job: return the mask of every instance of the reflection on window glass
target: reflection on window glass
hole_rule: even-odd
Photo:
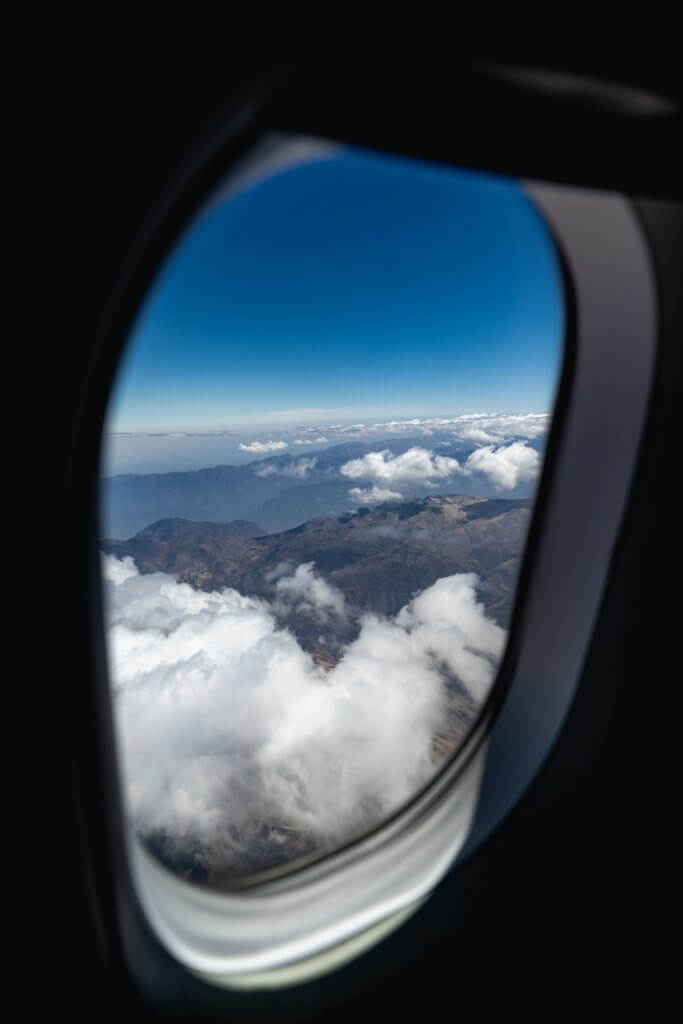
[[[519,182],[300,140],[273,146],[215,196],[171,251],[134,324],[111,399],[102,455],[102,544],[111,682],[126,809],[137,833],[166,866],[186,878],[219,886],[340,846],[383,822],[422,789],[466,738],[493,683],[505,642],[562,353],[564,314],[559,265],[547,230]]]

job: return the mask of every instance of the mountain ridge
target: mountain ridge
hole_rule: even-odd
[[[531,499],[483,498],[447,495],[379,504],[337,516],[317,517],[289,530],[263,535],[229,531],[230,524],[196,522],[177,517],[158,520],[127,540],[108,539],[101,543],[104,553],[133,557],[141,573],[164,571],[200,590],[213,590],[231,587],[246,595],[273,600],[276,569],[281,576],[303,564],[314,563],[316,573],[339,590],[356,613],[395,614],[417,593],[440,577],[458,572],[474,572],[480,577],[480,591],[487,610],[505,628],[509,623],[514,585],[530,512]]]
[[[351,492],[360,482],[362,488],[370,485],[341,474],[343,464],[371,453],[386,450],[397,456],[414,447],[434,449],[439,455],[458,459],[462,464],[475,447],[474,443],[417,436],[364,441],[346,441],[314,453],[296,452],[274,455],[238,466],[225,464],[193,470],[146,474],[121,474],[102,478],[101,486],[102,533],[108,537],[129,538],[149,524],[170,515],[195,521],[225,522],[241,518],[254,521],[271,532],[280,532],[323,514],[341,514],[360,504]],[[427,497],[431,492],[431,481],[404,480],[399,487],[403,497]],[[469,475],[467,485],[470,495],[490,497],[492,492],[491,480]],[[442,481],[439,485],[442,494],[456,494],[464,481]],[[529,485],[521,484],[508,493],[509,497],[527,497]],[[532,448],[537,442],[530,440]]]

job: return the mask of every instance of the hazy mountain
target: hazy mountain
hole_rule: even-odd
[[[332,446],[312,456],[299,452],[273,456],[240,466],[222,465],[195,471],[147,474],[131,474],[104,478],[101,485],[102,529],[104,537],[130,537],[152,522],[169,517],[223,523],[237,519],[257,521],[269,532],[286,530],[322,515],[341,515],[355,505],[348,491],[360,482],[350,480],[340,474],[341,467],[350,460],[360,458],[372,451],[390,450],[396,456],[415,446],[433,448],[441,455],[458,458],[462,463],[475,447],[436,435],[432,438],[416,437],[385,439],[366,442],[354,441]],[[491,481],[474,477],[467,480],[468,493],[480,496],[491,495]],[[430,493],[430,487],[404,484],[400,490],[404,497],[427,497]],[[456,493],[463,488],[463,479],[454,478],[438,483],[441,494]],[[508,493],[510,497],[527,496],[529,487],[524,486]]]
[[[431,585],[438,578],[460,572],[476,572],[480,578],[480,595],[489,613],[504,627],[508,626],[516,577],[529,517],[530,499],[486,499],[458,496],[433,496],[423,499],[386,503],[343,515],[317,518],[293,529],[261,537],[233,531],[232,525],[171,519],[158,520],[127,541],[104,541],[103,550],[121,557],[131,554],[142,574],[162,570],[199,589],[210,590],[231,587],[246,595],[273,599],[277,577],[305,563],[314,562],[316,574],[338,589],[357,616],[368,610],[385,615],[395,615],[415,593]],[[287,622],[311,650],[309,634],[320,630],[300,623]],[[348,640],[345,630],[339,640]]]
[[[239,518],[258,519],[255,510],[282,493],[313,484],[339,484],[330,491],[335,496],[334,511],[342,511],[348,507],[349,482],[339,477],[338,470],[348,460],[385,447],[398,454],[420,441],[414,438],[362,443],[345,443],[331,447],[311,458],[304,453],[278,455],[254,461],[242,466],[222,465],[194,471],[146,474],[127,474],[102,479],[101,490],[104,536],[120,538],[131,536],[155,520],[172,517],[203,521],[225,522]],[[315,505],[316,494],[311,494],[311,499],[300,506],[296,522],[291,522],[293,512],[291,499],[286,497],[282,507],[282,522],[278,516],[278,503],[266,505],[267,530],[286,529],[329,510]],[[293,469],[307,462],[309,466],[300,476],[292,475]]]
[[[284,487],[281,480],[256,476],[250,467],[219,466],[196,471],[158,474],[135,474],[106,478],[102,481],[101,490],[104,535],[112,537],[131,536],[152,521],[170,516],[223,523],[240,518],[247,518],[250,509],[278,493]]]

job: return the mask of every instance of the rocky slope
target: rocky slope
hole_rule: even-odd
[[[435,496],[423,499],[388,503],[340,516],[317,518],[291,530],[265,536],[249,536],[247,531],[235,532],[234,525],[166,518],[152,524],[127,541],[103,541],[103,550],[118,556],[131,555],[142,573],[164,571],[196,588],[210,590],[232,587],[246,595],[273,599],[277,578],[296,569],[298,565],[314,562],[315,572],[342,593],[355,618],[366,611],[389,616],[397,613],[415,593],[431,585],[438,578],[462,572],[476,572],[480,578],[479,594],[489,614],[506,629],[509,624],[515,583],[530,512],[528,499],[486,499],[458,496]],[[295,631],[310,650],[310,631],[300,622]]]

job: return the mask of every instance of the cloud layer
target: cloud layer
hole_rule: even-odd
[[[273,441],[261,442],[256,440],[247,444],[243,443],[239,443],[239,449],[243,451],[255,454],[264,454],[287,449],[288,443],[284,441]]]
[[[326,673],[288,631],[277,628],[273,609],[265,602],[241,596],[236,590],[200,593],[164,574],[139,575],[132,559],[104,558],[110,665],[126,798],[134,826],[145,836],[162,835],[180,851],[201,848],[204,860],[237,864],[246,857],[249,838],[265,826],[303,831],[318,847],[331,847],[388,816],[413,795],[432,775],[431,736],[444,722],[448,680],[455,678],[480,702],[491,685],[504,642],[504,631],[489,619],[476,599],[477,576],[468,573],[442,578],[411,601],[391,620],[368,614],[362,621],[358,638],[347,646],[340,661]],[[312,562],[277,580],[276,600],[305,605],[324,619],[347,614],[342,595],[315,575]]]
[[[471,472],[479,472],[485,474],[498,490],[512,490],[520,484],[533,481],[540,471],[541,460],[538,451],[527,446],[526,443],[517,441],[502,447],[487,446],[476,450],[467,458],[465,470]]]
[[[513,439],[533,440],[541,437],[547,432],[550,422],[550,413],[527,413],[511,414],[489,413],[473,413],[456,416],[383,420],[350,424],[336,423],[324,427],[325,440],[336,441],[344,439],[369,439],[382,436],[416,436],[431,437],[435,434],[449,434],[454,441],[472,441],[485,444],[500,444]],[[294,443],[308,443],[309,438],[317,435],[322,431],[319,426],[302,427],[296,431],[297,439]]]
[[[370,504],[385,501],[400,500],[404,493],[390,488],[405,487],[432,488],[438,483],[458,476],[464,479],[477,475],[484,478],[498,491],[511,491],[521,484],[532,482],[540,473],[541,459],[539,452],[528,446],[527,441],[518,441],[497,447],[490,445],[476,448],[468,457],[463,465],[455,458],[437,454],[432,450],[414,446],[397,456],[387,449],[368,453],[362,457],[348,461],[340,469],[340,474],[349,479],[367,481],[373,485],[368,490],[357,487],[349,489],[349,496],[354,502]],[[472,430],[483,437],[485,431]]]
[[[398,455],[394,455],[388,450],[368,453],[361,458],[351,460],[343,465],[340,470],[342,475],[353,480],[367,480],[377,485],[426,484],[445,479],[459,469],[459,463],[457,459],[439,455],[420,447],[415,446]]]

